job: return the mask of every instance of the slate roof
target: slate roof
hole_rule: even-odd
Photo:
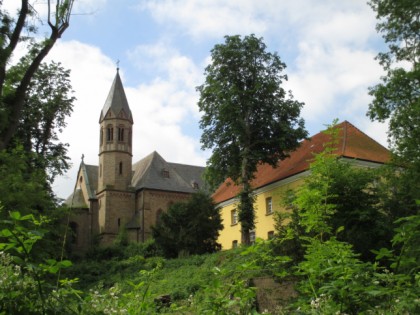
[[[303,141],[298,149],[291,153],[289,158],[279,162],[276,169],[267,164],[263,164],[258,166],[255,178],[252,182],[252,187],[256,189],[300,173],[309,169],[310,163],[313,158],[313,153],[320,153],[323,149],[325,143],[331,140],[331,137],[321,132],[309,139]],[[338,145],[334,153],[342,157],[374,162],[382,164],[389,161],[390,155],[388,150],[347,121],[337,124],[337,128],[340,128]],[[237,196],[239,192],[239,187],[233,184],[234,183],[228,178],[216,191],[213,195],[214,203],[219,203],[228,200]]]
[[[98,186],[98,166],[94,165],[89,165],[85,164],[85,167],[84,176],[87,188],[89,192],[89,199],[94,198],[96,198],[96,193]]]
[[[201,178],[204,171],[204,167],[186,165],[166,162],[155,150],[154,152],[144,158],[133,165],[133,172],[134,172],[131,185],[137,190],[144,189],[144,188],[171,191],[190,193],[196,192],[193,186],[194,180],[200,187],[204,186]],[[164,176],[166,172],[168,176]]]
[[[112,111],[113,117],[117,117],[122,110],[130,122],[133,122],[132,114],[130,109],[128,103],[122,83],[120,76],[118,70],[115,77],[101,113],[99,123],[105,118],[109,111]]]
[[[86,203],[83,194],[82,190],[79,188],[78,188],[65,200],[64,204],[72,208],[83,209],[88,209],[89,207]]]

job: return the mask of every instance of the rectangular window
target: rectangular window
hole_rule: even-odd
[[[273,213],[272,202],[272,197],[268,197],[267,199],[266,197],[266,215],[272,214]]]
[[[233,240],[232,243],[232,249],[234,249],[238,247],[238,241],[237,240]]]
[[[253,244],[255,243],[256,237],[255,230],[251,230],[250,233],[250,243]]]
[[[267,234],[267,239],[269,240],[273,238],[274,238],[274,231],[269,231]]]
[[[170,177],[169,170],[166,169],[162,169],[162,177],[167,178],[169,178]]]
[[[231,224],[234,225],[238,223],[238,213],[236,209],[235,209],[231,211]]]

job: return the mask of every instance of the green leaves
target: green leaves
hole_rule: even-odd
[[[420,197],[420,130],[420,21],[420,6],[418,1],[412,0],[402,0],[398,1],[388,0],[372,0],[368,3],[376,11],[378,20],[377,29],[382,35],[390,50],[379,54],[377,58],[387,74],[381,78],[382,82],[371,88],[369,94],[373,96],[373,100],[369,106],[368,115],[372,120],[385,121],[389,118],[389,126],[388,139],[394,154],[393,159],[396,164],[405,166],[401,176],[406,176],[408,180],[412,182],[413,188],[410,192],[414,200]]]
[[[201,254],[214,252],[220,249],[220,245],[216,242],[220,231],[223,227],[221,221],[220,210],[214,206],[211,197],[204,193],[200,192],[192,195],[190,200],[184,203],[176,203],[170,206],[167,213],[162,213],[156,225],[153,229],[153,236],[158,246],[162,248],[166,257],[175,257],[186,254]]]

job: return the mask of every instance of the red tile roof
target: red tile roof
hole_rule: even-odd
[[[256,189],[299,173],[308,170],[314,153],[320,153],[323,149],[325,143],[331,140],[331,136],[321,132],[308,139],[303,141],[298,149],[291,153],[289,158],[279,162],[276,169],[267,164],[263,164],[258,166],[255,178],[252,182],[252,187]],[[390,154],[388,150],[347,121],[344,121],[336,126],[340,128],[339,137],[339,141],[335,153],[340,156],[350,158],[380,163],[384,163],[389,160]],[[237,196],[239,192],[239,187],[235,185],[229,178],[216,190],[213,196],[215,203],[219,203],[228,200]]]

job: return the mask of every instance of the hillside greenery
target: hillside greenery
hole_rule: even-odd
[[[0,18],[3,23],[0,76],[0,314],[287,314],[420,314],[420,254],[419,147],[418,126],[419,38],[419,6],[416,1],[371,0],[370,4],[379,17],[378,30],[383,33],[390,50],[377,56],[387,73],[380,84],[371,89],[373,99],[368,115],[377,120],[390,119],[390,138],[393,154],[391,164],[377,170],[359,169],[343,163],[333,152],[336,131],[333,124],[327,131],[332,139],[323,152],[314,157],[310,175],[300,187],[284,196],[286,212],[276,214],[276,236],[269,241],[257,240],[255,244],[232,250],[204,254],[200,245],[174,237],[165,240],[177,241],[173,244],[151,240],[142,244],[129,244],[123,230],[112,246],[94,248],[82,257],[72,253],[67,241],[70,234],[65,222],[70,209],[60,206],[51,189],[54,178],[68,169],[67,146],[56,141],[72,109],[73,98],[68,73],[59,63],[42,64],[42,60],[60,35],[67,27],[73,1],[58,1],[57,23],[51,25],[52,39],[40,43],[34,42],[33,49],[14,67],[8,67],[8,61],[26,26],[25,21],[32,13],[27,1],[22,1],[21,19],[16,20],[0,9]],[[210,251],[217,249],[216,236],[221,221],[217,217],[204,242],[210,242]],[[175,218],[193,213],[189,205],[176,205]],[[394,66],[400,61],[412,62],[406,70]],[[216,217],[208,202],[203,202],[210,216]],[[272,279],[272,285],[261,285],[261,279]],[[48,98],[50,88],[57,92],[52,99]],[[26,29],[30,40],[34,30]],[[240,163],[232,168],[240,169]]]

